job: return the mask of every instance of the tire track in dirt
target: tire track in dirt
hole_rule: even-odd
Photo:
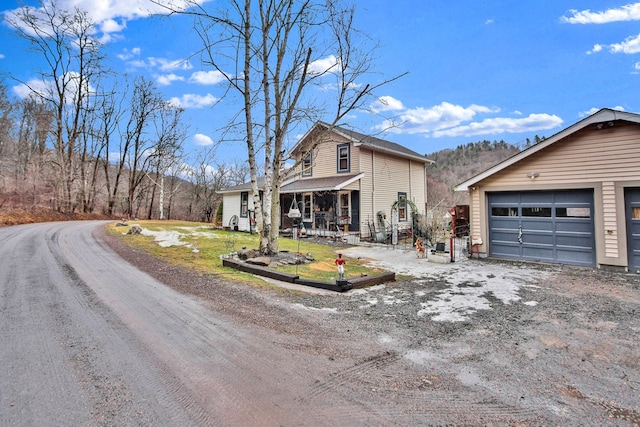
[[[339,389],[343,389],[347,383],[353,380],[355,376],[361,373],[367,373],[373,369],[384,369],[385,366],[395,362],[399,359],[399,356],[392,352],[388,351],[371,357],[370,357],[348,368],[332,373],[327,380],[319,382],[313,386],[311,391],[307,396],[299,398],[302,400],[310,400],[316,398],[321,395],[335,392]]]

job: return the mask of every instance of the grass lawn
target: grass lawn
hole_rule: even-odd
[[[244,247],[251,249],[258,249],[258,236],[246,233],[212,229],[211,224],[173,221],[131,221],[126,227],[118,226],[116,222],[108,226],[107,231],[134,248],[145,251],[170,263],[193,269],[204,273],[220,275],[229,280],[256,283],[265,283],[260,279],[256,279],[251,275],[222,265],[221,257]],[[288,238],[279,238],[279,251],[299,252],[304,256],[309,252],[315,260],[306,264],[276,267],[277,270],[297,274],[303,278],[333,282],[337,277],[337,268],[334,263],[338,251],[347,246],[336,246],[314,243],[305,239],[299,241]],[[382,272],[382,270],[365,267],[365,260],[346,258],[345,277],[352,277],[364,274],[370,275]],[[139,225],[144,230],[141,235],[126,234],[132,225]]]

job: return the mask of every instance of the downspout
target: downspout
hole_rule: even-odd
[[[415,198],[413,193],[412,170],[412,161],[413,160],[409,159],[409,197],[408,195],[409,200],[412,200],[415,204]]]
[[[376,184],[375,163],[375,151],[371,150],[372,156],[372,169],[371,167],[372,175],[372,194],[371,192],[372,200],[372,211],[374,224],[376,223],[377,219],[376,214],[377,216],[377,213],[375,205],[375,192]],[[375,235],[370,237],[375,238]]]
[[[428,164],[425,163],[423,166],[423,170],[424,190],[424,207],[425,211],[424,212],[426,216],[427,212],[428,189],[427,184],[427,172]]]

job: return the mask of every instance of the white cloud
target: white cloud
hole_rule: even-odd
[[[122,53],[117,55],[118,58],[126,62],[127,66],[134,69],[157,69],[165,74],[166,78],[158,81],[160,84],[165,85],[169,84],[173,81],[178,80],[174,71],[187,71],[193,68],[193,66],[189,61],[184,59],[170,60],[166,58],[154,57],[148,57],[145,59],[138,58],[141,52],[140,48],[135,48],[130,51],[124,50]],[[180,76],[179,80],[184,80],[184,78]]]
[[[310,63],[308,69],[308,73],[314,75],[320,75],[328,73],[333,72],[335,68],[339,66],[339,59],[333,55],[328,56],[328,57],[314,61]]]
[[[41,80],[37,79],[32,79],[27,82],[17,85],[12,88],[13,92],[21,99],[25,99],[31,95],[34,91],[38,93],[43,96],[51,93],[51,86]]]
[[[474,122],[470,124],[433,132],[433,137],[477,136],[475,135],[492,135],[506,133],[514,133],[529,132],[552,129],[562,124],[563,120],[559,117],[555,115],[545,114],[531,114],[525,118],[489,118],[479,122]]]
[[[165,58],[149,57],[147,60],[147,62],[150,66],[159,68],[161,71],[184,70],[189,70],[193,68],[192,64],[187,60],[182,59],[174,60],[169,60]]]
[[[214,144],[214,142],[209,136],[202,134],[195,134],[193,138],[194,144],[198,145],[199,146],[210,146]]]
[[[404,109],[402,102],[390,96],[381,96],[375,101],[370,105],[370,109],[375,113],[386,111],[396,111]]]
[[[125,29],[126,28],[126,24],[124,22],[120,22],[120,23],[113,19],[108,19],[104,21],[103,21],[100,26],[101,31],[109,33],[115,32],[119,32]]]
[[[486,25],[490,25],[494,23],[495,22],[494,19],[487,19],[485,22]]]
[[[393,133],[406,133],[410,134],[423,133],[428,134],[432,132],[457,126],[463,122],[471,120],[477,113],[485,113],[498,112],[498,109],[477,105],[471,105],[467,107],[456,105],[446,102],[440,104],[429,108],[420,107],[412,109],[408,109],[403,112],[395,119],[386,121],[374,128],[381,130],[387,130]]]
[[[137,47],[135,47],[130,50],[126,49],[127,48],[123,49],[123,53],[117,55],[118,58],[124,61],[128,61],[132,59],[132,58],[139,57],[141,53],[141,48]]]
[[[569,10],[570,16],[562,16],[561,21],[572,24],[604,24],[613,22],[630,21],[635,21],[640,20],[640,3],[633,3],[619,8],[609,9],[597,12],[593,12],[588,9],[580,11],[576,10]]]
[[[175,74],[171,73],[172,74],[162,75],[156,78],[157,82],[160,86],[167,86],[171,84],[172,82],[177,81],[182,81],[185,79],[184,78]]]
[[[144,60],[139,59],[139,60],[130,61],[126,64],[134,68],[143,68],[147,67],[147,65],[144,61]]]
[[[0,54],[0,59],[4,59],[5,57],[5,55],[4,54]]]
[[[176,97],[172,97],[169,101],[172,105],[182,108],[203,108],[211,106],[215,104],[220,100],[216,97],[208,93],[204,96],[196,94],[184,94],[181,98]]]
[[[519,117],[495,117],[477,120],[478,115],[495,114],[501,112],[499,108],[473,104],[466,107],[446,102],[428,108],[418,107],[401,111],[395,119],[385,121],[373,128],[398,134],[421,134],[427,137],[450,137],[488,135],[507,133],[518,133],[552,129],[562,124],[563,120],[556,115],[546,114],[531,114],[527,117],[522,117],[522,112],[516,110],[511,114]],[[401,101],[394,100],[401,106]]]
[[[213,85],[217,84],[226,80],[224,74],[219,71],[215,70],[216,71],[198,71],[193,73],[189,79],[189,82],[204,85]]]
[[[149,17],[153,15],[168,15],[170,11],[159,4],[146,0],[113,0],[107,1],[85,0],[56,0],[56,10],[67,10],[71,11],[75,9],[86,11],[96,27],[96,38],[106,43],[116,37],[113,35],[126,29],[126,21]],[[170,5],[176,9],[185,9],[203,3],[209,0],[171,0]],[[5,18],[13,19],[19,9],[5,11]],[[44,10],[40,7],[33,10],[37,12]],[[44,3],[50,5],[49,0]]]
[[[589,51],[587,51],[587,54],[590,54],[599,52],[603,50],[603,46],[601,44],[597,44],[595,45],[594,45],[593,49]]]
[[[18,84],[12,88],[13,92],[21,99],[24,99],[35,93],[39,96],[47,98],[57,98],[56,89],[52,80],[43,80],[34,78],[24,83]],[[74,96],[78,91],[79,74],[76,72],[69,72],[61,79],[64,79],[66,91],[65,94],[65,103],[72,103]],[[84,93],[95,93],[95,88],[85,81],[83,84],[85,85],[83,89]]]
[[[613,44],[609,46],[611,53],[617,53],[634,54],[640,52],[640,35],[635,36],[631,36],[626,39],[621,43]]]

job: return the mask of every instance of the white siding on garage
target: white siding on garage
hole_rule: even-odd
[[[533,171],[539,175],[535,180],[535,185],[566,183],[598,182],[637,179],[640,159],[640,135],[638,125],[625,122],[617,122],[614,126],[601,129],[591,126],[573,134],[503,170],[486,179],[483,185],[505,184],[506,179],[509,185],[519,185],[530,186],[533,182],[527,175]]]

